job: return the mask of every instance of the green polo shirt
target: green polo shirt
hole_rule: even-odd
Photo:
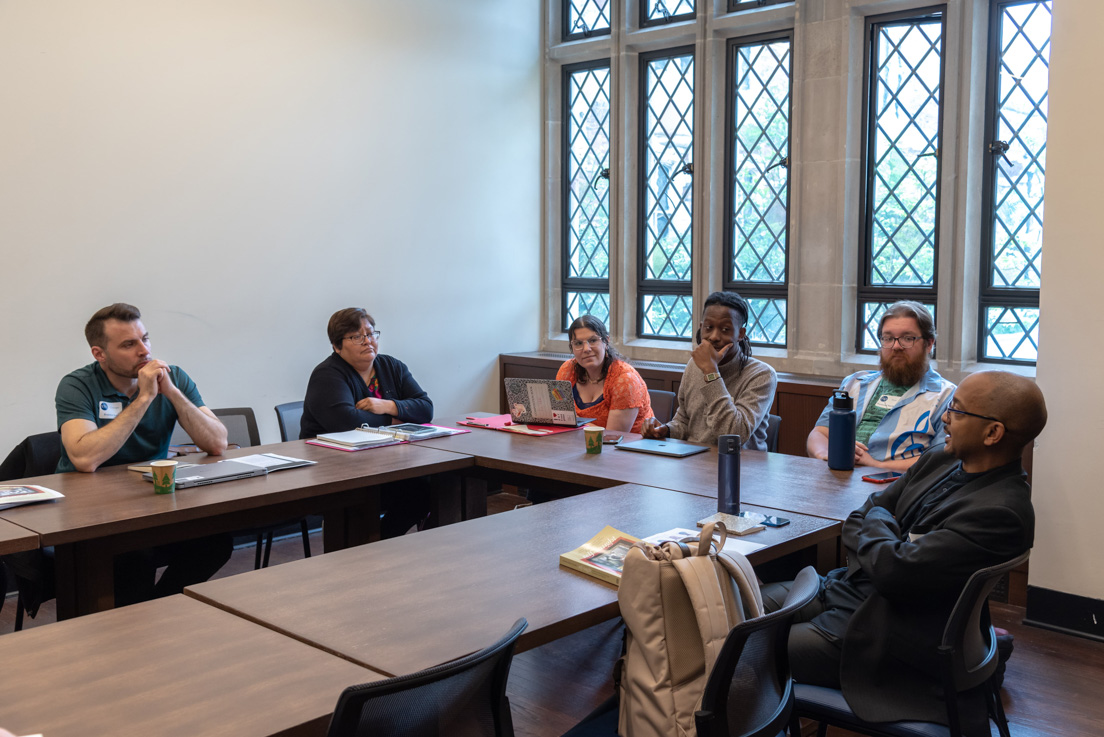
[[[107,425],[130,404],[131,398],[119,392],[110,382],[97,361],[66,375],[59,384],[55,398],[58,428],[69,420],[82,419],[95,423],[98,428]],[[178,418],[175,406],[163,395],[159,394],[153,401],[130,437],[116,453],[102,465],[107,466],[133,463],[167,457],[169,442]],[[174,384],[196,407],[203,407],[204,403],[195,384],[183,370],[176,366],[170,366],[170,375]],[[56,473],[76,471],[63,445]]]

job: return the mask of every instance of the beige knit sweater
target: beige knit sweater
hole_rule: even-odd
[[[773,400],[777,383],[776,373],[772,367],[754,358],[750,358],[741,372],[739,359],[735,359],[720,367],[721,378],[707,383],[702,372],[691,359],[686,366],[678,392],[679,405],[675,415],[668,425],[670,437],[700,443],[717,444],[718,435],[735,434],[741,437],[744,448],[752,450],[766,450],[766,435],[769,410]]]

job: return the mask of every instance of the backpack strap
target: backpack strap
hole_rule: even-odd
[[[761,593],[757,578],[751,564],[743,554],[738,552],[722,552],[717,555],[717,560],[736,582],[744,605],[746,619],[762,616],[765,612]]]
[[[681,579],[691,601],[703,645],[706,673],[710,671],[730,630],[730,624],[724,595],[716,566],[709,554],[712,537],[713,525],[709,524],[702,530],[696,555],[671,562]]]

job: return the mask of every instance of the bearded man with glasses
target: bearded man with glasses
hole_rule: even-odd
[[[930,366],[930,356],[935,344],[934,322],[926,307],[914,301],[899,301],[889,306],[881,318],[878,332],[881,345],[879,355],[880,371],[858,371],[845,378],[839,387],[854,399],[857,421],[855,465],[878,467],[894,471],[904,471],[915,463],[921,454],[930,447],[944,443],[943,415],[955,390],[955,385],[942,377]],[[832,404],[828,403],[807,439],[807,452],[812,457],[827,461],[829,442],[828,419]]]

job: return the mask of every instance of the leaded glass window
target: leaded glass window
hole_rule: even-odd
[[[729,42],[728,64],[728,183],[725,260],[727,265],[724,287],[743,294],[752,309],[747,330],[752,343],[782,346],[786,345],[787,265],[789,230],[789,174],[792,34],[781,37]]]
[[[611,26],[610,9],[611,4],[610,0],[563,0],[562,14],[563,18],[562,36],[565,41],[588,37],[596,35],[609,35]]]
[[[563,324],[565,328],[580,314],[595,314],[608,322],[609,304],[609,231],[610,71],[608,62],[566,66],[564,72],[563,217]]]
[[[988,175],[983,203],[987,217],[982,269],[979,354],[982,360],[1035,362],[1038,349],[1038,299],[1041,275],[1051,19],[1051,0],[1018,0],[996,3],[991,10],[986,152]]]
[[[692,19],[696,16],[695,0],[640,0],[643,7],[641,26],[649,26]]]
[[[867,123],[864,153],[866,176],[864,192],[865,212],[864,260],[859,292],[861,313],[869,302],[891,302],[901,297],[934,304],[936,296],[936,269],[938,238],[940,149],[944,22],[941,11],[917,17],[885,17],[868,22],[870,49],[866,103]],[[867,350],[863,330],[859,330],[857,350]]]
[[[641,56],[642,114],[640,200],[641,204],[638,332],[641,336],[686,339],[690,337],[693,318],[691,302],[693,169],[692,162],[694,135],[694,59],[692,48],[646,54]]]

